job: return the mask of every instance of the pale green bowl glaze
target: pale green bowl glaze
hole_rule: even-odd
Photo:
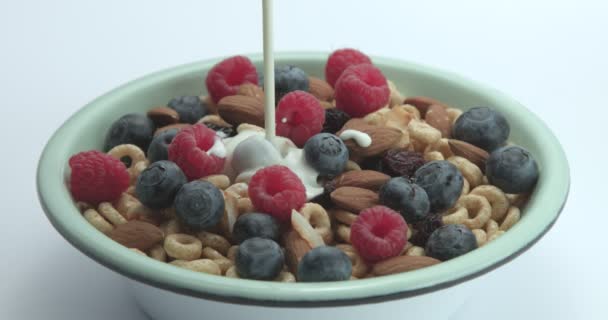
[[[281,283],[233,279],[188,271],[138,255],[116,243],[91,226],[76,209],[66,185],[67,163],[70,156],[78,152],[91,149],[101,149],[106,130],[115,119],[128,112],[144,112],[152,107],[164,104],[175,96],[201,94],[205,92],[204,79],[206,73],[218,60],[198,62],[155,73],[124,85],[100,97],[83,108],[64,123],[50,139],[40,159],[37,175],[37,185],[40,202],[52,224],[73,246],[103,265],[130,278],[161,288],[207,299],[249,304],[288,306],[344,305],[398,299],[433,291],[460,283],[485,273],[511,260],[535,243],[555,222],[566,200],[569,188],[569,170],[565,154],[556,138],[539,118],[514,100],[497,91],[450,73],[419,65],[396,60],[374,57],[373,61],[405,94],[430,96],[464,109],[480,105],[492,106],[504,114],[511,126],[511,141],[527,148],[535,157],[542,171],[536,189],[519,222],[504,235],[487,245],[463,256],[428,268],[395,275],[363,280],[329,283]],[[276,64],[293,64],[316,76],[322,77],[327,53],[292,53],[277,55]],[[262,56],[258,54],[250,56],[261,71]]]

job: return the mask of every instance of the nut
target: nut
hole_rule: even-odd
[[[295,231],[313,248],[326,245],[321,235],[315,230],[307,219],[301,214],[297,210],[292,210],[291,221],[292,226]],[[327,218],[328,222],[330,220]]]
[[[298,232],[294,230],[290,230],[284,234],[283,242],[285,249],[285,253],[286,261],[289,266],[294,274],[296,273],[298,264],[300,260],[306,253],[312,249],[308,242],[301,237]]]
[[[308,77],[309,83],[309,92],[320,100],[323,101],[329,101],[333,100],[334,96],[334,89],[325,81],[319,78],[313,77]]]
[[[373,142],[367,147],[361,147],[354,141],[350,139],[344,142],[353,156],[360,157],[369,157],[379,155],[396,145],[400,140],[403,134],[400,130],[395,128],[370,125],[361,119],[350,119],[336,135],[339,136],[345,130],[349,129],[361,131],[369,135]]]
[[[426,267],[434,265],[440,263],[441,261],[430,257],[424,256],[406,256],[399,256],[388,259],[378,263],[374,265],[371,272],[373,275],[380,276],[393,274],[415,270]]]
[[[220,116],[226,121],[234,126],[237,126],[243,123],[247,123],[259,126],[264,126],[264,114],[263,101],[254,97],[239,95],[234,95],[232,96],[227,96],[221,99],[218,103],[218,111]]]
[[[390,176],[380,172],[372,170],[361,170],[359,171],[348,171],[340,175],[334,179],[331,183],[337,188],[348,186],[351,187],[355,187],[377,191],[385,183],[390,179]]]
[[[179,122],[179,114],[174,110],[165,106],[161,106],[163,107],[158,107],[151,109],[147,112],[147,116],[152,120],[157,127],[161,127],[177,123]]]
[[[412,97],[406,98],[403,102],[403,104],[407,104],[412,105],[418,109],[422,117],[425,117],[426,113],[430,106],[435,105],[437,105],[442,106],[446,108],[449,107],[440,101],[429,97],[421,96],[414,96],[416,97]]]
[[[133,220],[117,226],[108,234],[110,238],[128,248],[136,248],[144,251],[151,248],[163,240],[163,233],[159,228],[152,224],[145,222]]]
[[[466,142],[460,140],[450,139],[448,141],[450,148],[454,154],[454,155],[462,157],[468,160],[479,167],[483,171],[485,171],[485,164],[489,156],[488,152],[478,147]]]
[[[377,193],[373,191],[356,187],[347,187],[338,188],[330,194],[331,199],[337,206],[354,213],[358,213],[365,209],[378,205],[379,201],[379,197]]]
[[[447,138],[449,137],[451,133],[452,123],[449,118],[446,108],[441,105],[433,104],[428,108],[424,118],[427,123],[441,132],[442,137]]]
[[[264,91],[258,86],[254,84],[249,83],[245,83],[245,84],[240,85],[237,92],[237,95],[241,95],[246,96],[253,97],[262,101],[264,100]]]

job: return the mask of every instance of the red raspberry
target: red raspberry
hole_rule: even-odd
[[[70,189],[73,196],[76,200],[96,204],[101,202],[114,200],[120,196],[129,186],[130,178],[127,170],[125,166],[120,160],[99,151],[93,150],[76,154],[69,159],[69,165],[71,169],[70,182]]]
[[[217,156],[208,154],[208,150],[216,143],[223,143],[216,135],[214,131],[210,129],[203,124],[198,124],[182,129],[174,138],[168,148],[168,158],[179,166],[190,181],[210,175],[220,173],[223,169],[225,159]]]
[[[303,147],[307,140],[314,135],[321,132],[325,119],[325,111],[321,106],[317,98],[307,92],[296,90],[285,95],[280,101],[278,105],[275,117],[277,135],[289,138],[299,147]]]
[[[290,219],[292,210],[301,208],[306,201],[306,192],[305,187],[299,177],[287,167],[279,165],[274,165],[258,170],[251,179],[248,188],[248,194],[254,207],[262,212],[269,214],[281,221],[285,222]]]
[[[386,79],[380,70],[371,64],[359,64],[348,68],[342,74],[336,83],[335,92],[336,107],[346,112],[352,117],[362,117],[381,108],[387,104],[389,100],[390,92]]]
[[[255,67],[247,57],[243,56],[233,56],[222,61],[217,64],[208,72],[205,83],[208,91],[214,103],[216,103],[225,96],[236,95],[240,85],[246,83],[258,84],[258,75]]]
[[[334,88],[336,82],[345,69],[353,65],[361,64],[363,63],[368,64],[372,63],[371,59],[366,55],[359,51],[355,49],[346,48],[344,49],[336,50],[330,55],[327,61],[325,68],[325,77],[327,82]]]
[[[351,241],[353,246],[364,259],[370,262],[376,262],[399,255],[403,249],[407,241],[407,224],[401,215],[387,207],[383,206],[377,206],[363,210],[360,212],[357,218],[351,226]]]

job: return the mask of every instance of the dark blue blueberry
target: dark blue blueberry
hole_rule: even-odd
[[[285,66],[280,66],[275,68],[275,98],[277,104],[283,96],[290,92],[298,90],[309,92],[309,82],[307,74],[301,69],[292,65],[287,65]]]
[[[125,115],[120,118],[113,123],[107,133],[105,138],[104,149],[107,151],[118,145],[125,144],[133,144],[146,151],[153,137],[155,126],[151,119],[149,119],[146,115],[133,113]]]
[[[174,204],[177,217],[183,224],[193,230],[200,230],[215,226],[221,220],[225,208],[225,204],[222,192],[210,182],[204,181],[193,181],[184,184],[177,194]]]
[[[177,133],[179,129],[170,129],[162,132],[156,135],[152,140],[149,146],[147,153],[148,158],[151,163],[162,160],[168,160],[168,147]]]
[[[195,96],[184,96],[175,98],[168,102],[168,108],[174,109],[178,113],[180,122],[194,124],[208,113],[206,105],[201,101],[199,97]]]
[[[436,213],[443,211],[453,206],[461,194],[464,180],[459,170],[451,163],[444,160],[432,161],[424,165],[417,170],[414,175],[414,182],[425,190],[428,196],[430,203],[430,208],[431,212]]]
[[[490,183],[498,187],[508,193],[522,193],[532,191],[538,179],[539,174],[539,170],[536,162],[530,153],[524,148],[517,146],[507,146],[498,149],[492,152],[486,163],[486,174]]]
[[[284,265],[284,256],[281,247],[275,241],[268,239],[255,237],[246,240],[239,245],[235,260],[235,264],[238,275],[242,278],[260,280],[273,280],[278,276]]]
[[[168,207],[172,205],[178,190],[188,181],[182,171],[175,163],[163,160],[159,161],[153,163],[142,172],[137,179],[135,191],[139,201],[147,207],[154,209],[160,209]]]
[[[465,112],[458,118],[453,127],[452,137],[470,143],[488,151],[491,151],[503,145],[509,137],[510,131],[510,127],[507,121],[502,114],[492,109],[485,107],[475,107]]]
[[[341,130],[345,123],[349,121],[351,118],[347,113],[340,109],[336,108],[330,108],[325,110],[325,120],[323,126],[322,132],[334,134]]]
[[[250,238],[256,237],[270,239],[276,241],[279,239],[279,224],[272,216],[262,213],[247,213],[238,217],[234,225],[232,235],[234,241],[240,243]]]
[[[308,140],[304,146],[304,153],[308,164],[316,170],[322,175],[327,176],[334,176],[343,172],[349,157],[349,153],[348,149],[342,140],[335,135],[328,133],[319,133]]]
[[[436,229],[430,236],[426,244],[425,253],[429,256],[442,261],[449,260],[469,252],[477,248],[477,241],[470,229],[463,225],[449,224]]]
[[[301,282],[315,282],[336,281],[349,280],[352,273],[352,266],[351,261],[347,255],[338,248],[329,246],[321,246],[313,249],[306,253],[299,262],[297,270],[297,280]]]
[[[379,198],[381,203],[399,212],[409,224],[423,220],[429,213],[430,205],[428,196],[424,189],[417,185],[412,183],[408,179],[401,177],[397,177],[389,180],[379,189]]]

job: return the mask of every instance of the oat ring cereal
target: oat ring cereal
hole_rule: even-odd
[[[491,206],[487,199],[481,196],[468,194],[460,198],[457,203],[454,211],[450,212],[445,216],[443,218],[444,223],[449,224],[463,224],[471,229],[475,229],[480,228],[485,225],[491,216]]]
[[[314,229],[323,239],[325,243],[331,243],[333,240],[333,233],[331,229],[331,224],[329,216],[327,212],[323,207],[318,204],[314,203],[306,203],[300,210],[300,212],[309,222]]]
[[[415,151],[423,152],[427,146],[435,144],[441,137],[441,132],[435,128],[426,123],[419,120],[412,120],[408,125],[408,131],[410,136],[411,142],[414,147]]]
[[[351,242],[350,236],[351,234],[351,227],[343,224],[338,224],[337,228],[336,229],[336,235],[337,237],[341,242],[350,244]]]
[[[127,223],[127,221],[123,215],[117,211],[111,203],[105,202],[103,202],[99,204],[98,208],[98,212],[103,216],[111,223],[116,226],[118,225]]]
[[[158,244],[148,250],[148,255],[152,258],[159,261],[164,262],[167,260],[167,256],[166,252],[164,248],[161,244]]]
[[[197,235],[201,242],[203,247],[208,247],[217,251],[224,257],[227,253],[231,245],[227,239],[220,235],[204,231],[200,231]]]
[[[83,214],[84,218],[92,225],[97,229],[103,233],[107,234],[113,230],[114,228],[109,222],[94,209],[87,209]]]
[[[472,190],[470,193],[471,194],[479,195],[485,197],[489,201],[492,208],[492,213],[491,218],[496,221],[500,221],[503,219],[509,208],[510,204],[504,192],[498,188],[492,185],[480,185]]]
[[[406,250],[405,255],[410,256],[425,256],[425,249],[421,247],[417,246],[412,246]]]
[[[519,208],[514,206],[511,206],[508,210],[506,215],[499,228],[500,230],[505,231],[509,230],[513,225],[519,221],[521,213]]]
[[[352,275],[358,278],[364,277],[367,273],[369,268],[365,262],[351,245],[343,244],[338,244],[336,247],[341,250],[350,258],[352,265]]]
[[[480,247],[486,244],[487,240],[487,235],[485,230],[481,229],[473,229],[472,232],[475,236],[477,244]]]
[[[142,162],[146,162],[148,161],[146,157],[144,152],[137,146],[132,144],[122,144],[114,147],[108,151],[108,154],[118,159],[121,159],[126,157],[130,159],[130,164],[129,168],[133,168],[136,163]]]
[[[483,174],[478,166],[474,164],[470,161],[465,158],[457,156],[454,156],[447,159],[450,162],[456,166],[461,172],[464,178],[468,181],[471,188],[474,188],[483,183]]]
[[[198,259],[190,261],[182,260],[175,260],[170,262],[172,265],[190,270],[192,271],[204,273],[216,275],[221,275],[221,270],[219,266],[212,260],[208,259]]]
[[[178,233],[166,236],[164,243],[164,248],[168,256],[180,260],[188,260],[186,261],[194,260],[200,258],[202,251],[202,245],[201,241],[197,238],[193,236],[186,234]]]

